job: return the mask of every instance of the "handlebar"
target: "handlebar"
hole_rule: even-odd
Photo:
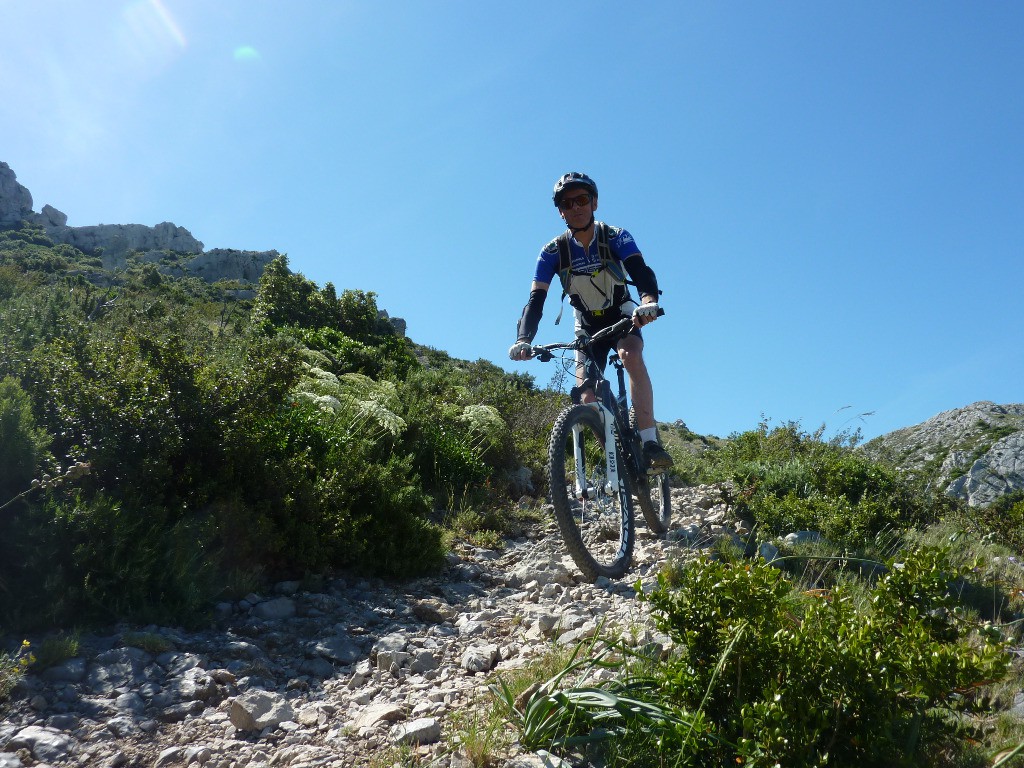
[[[609,338],[619,338],[629,332],[633,326],[633,320],[631,316],[625,317],[608,327],[600,330],[590,337],[582,336],[571,342],[531,346],[531,357],[542,362],[550,361],[554,357],[553,350],[579,350]],[[665,309],[659,308],[657,313],[659,317],[665,315]]]

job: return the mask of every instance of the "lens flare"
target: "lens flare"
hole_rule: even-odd
[[[250,46],[240,46],[234,50],[233,57],[236,61],[245,62],[258,60],[260,56],[259,52],[254,48]]]
[[[139,43],[150,45],[168,45],[179,48],[186,48],[187,42],[184,34],[174,18],[160,0],[137,0],[125,7],[123,13],[125,21],[131,33]]]
[[[173,17],[160,0],[149,0],[150,4],[166,30],[174,41],[182,48],[187,47],[187,41],[182,31]]]

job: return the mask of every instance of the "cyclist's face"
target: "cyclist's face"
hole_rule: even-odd
[[[585,227],[591,219],[597,208],[597,198],[589,194],[586,188],[579,187],[567,190],[561,198],[563,203],[573,201],[572,207],[568,209],[563,205],[559,205],[559,213],[570,228],[576,228]],[[578,199],[585,194],[590,198],[588,204],[584,205],[579,204]]]

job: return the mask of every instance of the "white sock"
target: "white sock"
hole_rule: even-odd
[[[655,426],[650,428],[642,429],[639,433],[642,441],[645,443],[649,441],[658,442],[657,429]]]

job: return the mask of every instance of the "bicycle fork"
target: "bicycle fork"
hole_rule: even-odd
[[[601,496],[610,496],[617,492],[619,485],[619,459],[616,444],[614,426],[614,416],[599,402],[587,404],[599,412],[604,426],[604,451],[606,462],[604,482],[604,488],[595,488],[588,482],[583,440],[584,428],[578,424],[573,425],[573,438],[575,466],[575,497],[580,500],[595,499]]]

